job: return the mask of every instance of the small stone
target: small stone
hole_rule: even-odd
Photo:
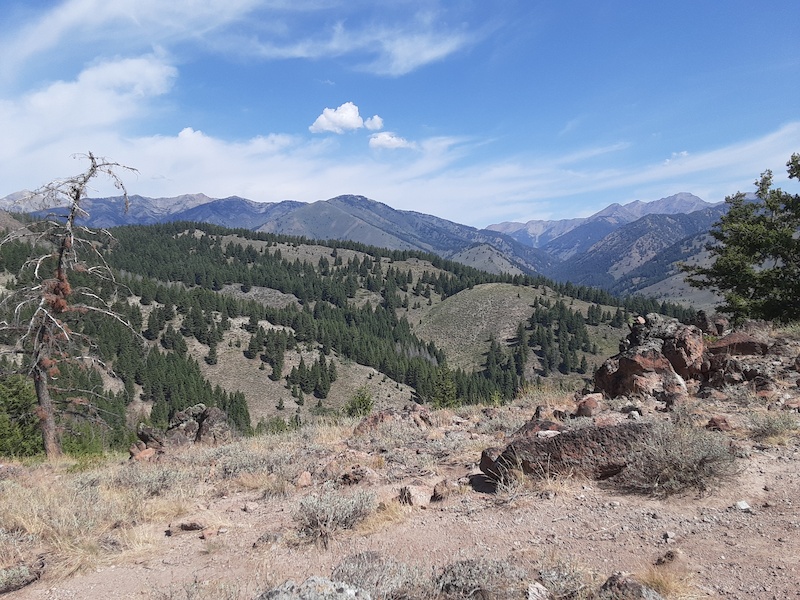
[[[633,410],[628,413],[627,419],[632,420],[639,420],[642,418],[641,415],[638,410]]]
[[[296,481],[296,486],[299,488],[304,488],[312,486],[312,474],[308,471],[303,471],[298,477]]]
[[[729,432],[733,429],[726,417],[718,415],[711,417],[705,427],[707,429],[713,431]]]
[[[251,513],[256,512],[259,507],[259,504],[255,502],[246,502],[242,507],[241,511]]]
[[[552,596],[548,590],[540,582],[534,582],[529,584],[527,592],[527,600],[551,600]]]
[[[560,432],[559,431],[549,430],[545,430],[543,431],[538,431],[536,435],[537,435],[538,438],[542,438],[544,439],[548,438],[552,438],[560,434]]]
[[[668,543],[674,540],[676,536],[675,532],[670,531],[666,531],[662,536],[664,540]]]
[[[751,507],[750,506],[746,501],[742,500],[741,500],[737,502],[736,501],[735,508],[738,510],[742,512],[751,513],[753,512]]]

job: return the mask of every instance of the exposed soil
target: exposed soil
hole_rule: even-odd
[[[223,496],[219,486],[207,486],[187,515],[150,526],[156,543],[139,554],[60,581],[47,576],[13,595],[22,600],[88,598],[248,598],[288,579],[299,581],[313,575],[327,576],[345,556],[369,549],[427,571],[463,558],[503,558],[527,568],[534,578],[536,565],[548,557],[568,559],[597,576],[598,585],[614,571],[642,573],[666,555],[670,573],[688,583],[683,597],[778,599],[800,597],[800,442],[796,436],[783,445],[767,446],[739,439],[745,458],[739,459],[740,475],[703,497],[691,494],[660,500],[621,493],[609,483],[573,479],[507,486],[497,490],[480,473],[476,465],[482,447],[502,444],[502,433],[487,428],[483,413],[440,413],[435,424],[402,449],[367,435],[315,445],[307,456],[316,464],[311,487],[291,488],[287,496],[265,497],[262,489],[248,491],[234,486]],[[292,514],[301,496],[319,491],[327,476],[354,464],[371,465],[367,478],[345,490],[371,489],[390,508],[354,530],[335,534],[327,549],[299,539]],[[394,500],[404,485],[429,492],[442,479],[463,484],[443,501],[422,506],[399,507]],[[526,420],[532,412],[531,407],[503,409],[508,419]],[[206,529],[181,532],[179,525],[196,522]],[[736,503],[743,500],[751,509],[736,508]]]

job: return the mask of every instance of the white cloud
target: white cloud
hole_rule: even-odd
[[[346,102],[335,109],[329,108],[325,108],[322,113],[308,129],[313,133],[323,133],[328,132],[340,134],[365,127],[371,130],[377,130],[383,127],[383,119],[377,115],[371,117],[364,121],[360,115],[358,107],[352,102]]]
[[[369,144],[370,148],[394,149],[409,148],[414,148],[415,144],[391,132],[380,132],[370,136]]]
[[[366,128],[372,131],[377,131],[383,128],[384,125],[383,120],[380,116],[376,115],[369,118],[364,121],[364,124]]]

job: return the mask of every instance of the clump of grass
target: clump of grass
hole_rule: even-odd
[[[299,531],[301,535],[327,548],[331,537],[339,530],[352,529],[374,511],[376,507],[374,494],[360,490],[352,494],[347,495],[328,488],[317,494],[311,494],[301,499],[297,508],[293,514],[293,519],[297,522]]]
[[[130,525],[136,518],[123,494],[110,493],[81,479],[72,480],[66,478],[62,479],[48,480],[44,486],[42,481],[6,482],[0,493],[0,527],[6,531],[14,531],[36,544],[44,544],[52,550],[49,572],[57,576],[66,576],[83,569],[92,567],[107,557],[110,549],[119,552],[130,548],[121,537],[114,547],[102,544],[101,539],[117,523]]]
[[[587,600],[592,597],[596,582],[593,574],[583,568],[576,562],[553,555],[544,555],[541,560],[539,566],[538,579],[551,595],[554,600]]]
[[[130,462],[109,478],[112,486],[136,491],[143,496],[147,498],[162,496],[191,481],[192,475],[189,471],[170,465]],[[100,483],[101,479],[98,473],[85,473],[84,478],[89,482],[94,481],[95,486]]]
[[[436,590],[445,598],[481,598],[497,600],[503,600],[522,597],[527,589],[526,579],[527,575],[524,570],[504,560],[472,559],[458,561],[445,566],[439,575],[435,577],[434,584]]]
[[[637,445],[631,462],[619,477],[622,485],[631,491],[663,497],[692,490],[704,492],[720,482],[737,474],[735,457],[727,440],[722,434],[687,425],[676,425],[667,421],[653,424],[649,437]]]
[[[750,435],[754,440],[778,444],[785,443],[787,439],[798,427],[797,419],[791,414],[787,412],[775,412],[753,414],[750,418],[749,429]]]
[[[750,384],[737,385],[739,386],[729,385],[725,385],[722,389],[723,394],[730,400],[742,408],[747,408],[760,403],[754,389]]]
[[[32,535],[16,531],[10,531],[0,527],[0,567],[9,566],[24,560],[25,556],[25,549],[31,546],[35,541]]]
[[[435,596],[429,579],[422,570],[381,556],[378,552],[368,551],[348,556],[332,571],[331,579],[345,583],[369,593],[374,600],[397,600],[409,598],[428,598]]]
[[[636,580],[646,586],[652,589],[665,598],[676,599],[693,597],[693,588],[690,574],[669,567],[652,565],[636,575]]]

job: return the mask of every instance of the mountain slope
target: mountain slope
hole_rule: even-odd
[[[211,201],[170,214],[165,220],[172,221],[190,221],[208,223],[233,228],[255,229],[259,227],[267,220],[277,218],[304,205],[303,203],[292,201],[285,201],[277,203],[260,203],[235,196]]]
[[[419,250],[434,253],[449,259],[476,245],[489,245],[504,254],[511,265],[522,272],[545,272],[551,269],[554,261],[543,251],[526,246],[501,233],[487,230],[480,230],[428,215],[411,211],[398,211],[382,203],[359,196],[340,196],[329,200],[303,205],[294,210],[267,221],[256,230],[265,232],[307,237],[313,239],[336,239],[349,240],[396,250]],[[496,271],[490,262],[484,265],[471,261],[472,266]]]
[[[627,274],[643,266],[680,240],[706,232],[722,213],[723,207],[719,206],[687,214],[668,215],[652,214],[620,227],[595,244],[584,253],[576,255],[560,264],[553,273],[556,278],[586,285],[596,285],[606,288],[612,288],[615,282]]]
[[[644,202],[637,200],[624,205],[614,203],[589,217],[583,218],[549,221],[545,220],[533,220],[526,223],[511,222],[489,225],[487,229],[504,233],[523,243],[536,247],[550,246],[553,255],[559,256],[564,259],[581,251],[575,242],[589,231],[592,240],[597,241],[614,228],[636,220],[649,214],[671,214],[688,213],[709,208],[716,205],[704,201],[690,193],[683,192],[650,202]],[[587,228],[561,244],[553,244],[554,240],[558,239],[578,228],[600,220],[597,232],[606,231],[600,237],[592,228]]]

